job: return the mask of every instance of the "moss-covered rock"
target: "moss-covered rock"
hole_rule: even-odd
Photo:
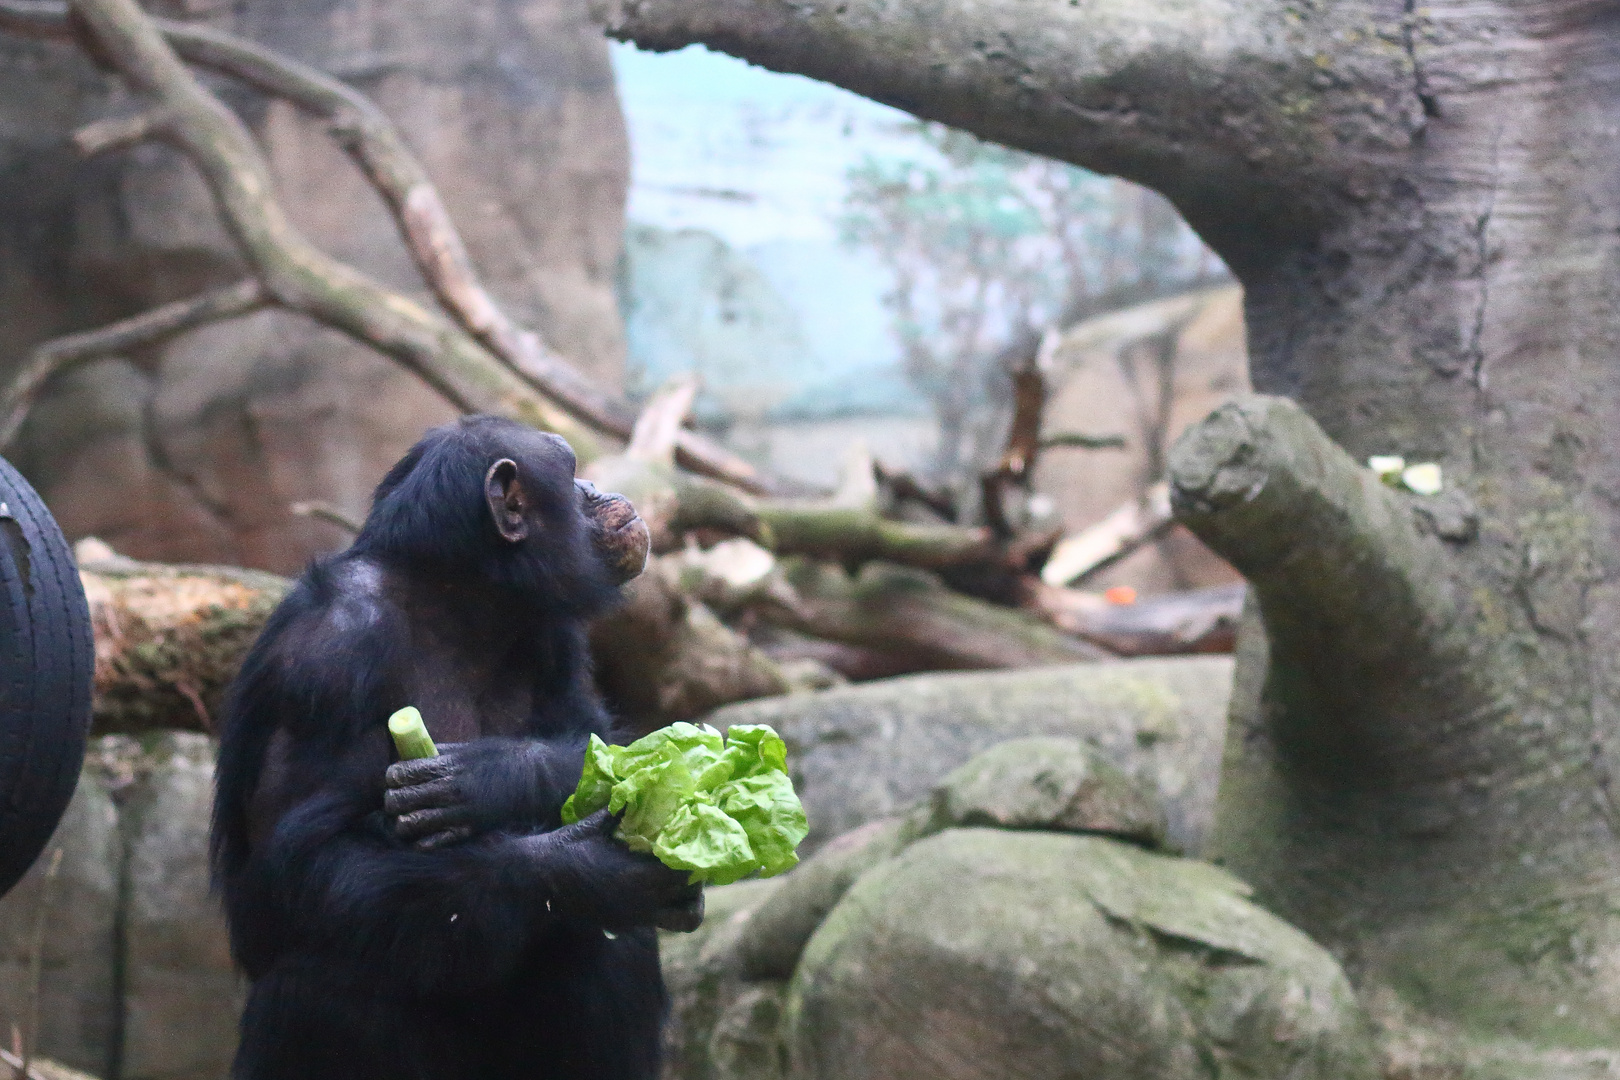
[[[661,963],[672,1010],[664,1033],[665,1077],[688,1080],[760,1080],[752,1075],[730,1072],[729,1068],[765,1057],[779,1059],[780,1055],[761,1048],[779,1037],[779,1025],[761,1028],[760,1019],[780,1015],[758,1001],[760,989],[777,993],[786,983],[763,984],[745,980],[738,941],[754,911],[787,879],[779,878],[763,881],[749,881],[706,889],[705,920],[694,933],[660,933]]]
[[[843,1080],[1106,1077],[1110,1080],[1241,1077],[1317,1080],[1373,1076],[1375,1069],[1369,1027],[1338,964],[1303,934],[1246,901],[1244,885],[1210,865],[1154,854],[1103,837],[955,828],[915,844],[859,879],[811,939],[790,988],[786,1038],[799,1076]]]
[[[789,744],[790,767],[811,823],[804,853],[869,821],[904,813],[925,797],[944,776],[980,752],[1015,737],[1052,736],[1082,740],[1120,770],[1156,792],[1166,811],[1168,841],[1181,851],[1199,854],[1210,826],[1219,774],[1232,667],[1224,656],[1149,659],[1001,672],[919,675],[804,695],[739,703],[711,714],[714,725],[769,723]]]
[[[1035,737],[1010,740],[987,750],[946,776],[914,817],[916,837],[931,835],[947,828],[976,826],[1106,834],[1161,849],[1166,843],[1165,813],[1155,791],[1112,765],[1096,750],[1077,739]]]
[[[780,879],[780,885],[755,909],[739,933],[738,944],[743,974],[752,979],[790,979],[806,943],[848,890],[867,870],[898,853],[906,840],[906,825],[898,818],[872,822],[832,841],[792,872]]]

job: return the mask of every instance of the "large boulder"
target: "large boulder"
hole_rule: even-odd
[[[394,118],[438,185],[491,291],[513,312],[609,386],[622,380],[623,340],[611,285],[620,249],[629,151],[605,40],[580,0],[398,0],[269,0],[247,4],[159,0],[146,6],[155,13],[229,29],[351,81]],[[452,418],[455,410],[397,365],[299,316],[268,312],[190,333],[165,346],[95,363],[54,381],[8,455],[40,489],[69,536],[100,535],[129,556],[160,561],[226,563],[291,573],[345,538],[334,526],[290,515],[289,503],[319,498],[360,514],[376,481],[426,427]],[[65,137],[76,126],[121,106],[113,85],[74,47],[0,37],[0,380],[6,379],[34,345],[51,336],[91,327],[241,276],[243,265],[192,165],[164,146],[149,145],[82,164]],[[297,224],[325,249],[395,288],[425,295],[419,277],[380,200],[322,130],[285,105],[230,88],[229,95],[262,139],[284,202]]]
[[[1111,835],[1157,849],[1166,846],[1165,812],[1156,792],[1111,764],[1095,749],[1077,738],[1033,737],[1011,740],[983,752],[942,779],[925,806],[914,814],[916,836],[931,835],[946,828],[982,826]]]
[[[921,675],[803,695],[741,703],[718,710],[709,719],[716,725],[769,723],[788,742],[790,767],[812,826],[804,853],[867,822],[900,814],[924,798],[942,777],[990,746],[1023,736],[1053,736],[1082,740],[1111,764],[1155,793],[1164,807],[1169,844],[1190,855],[1201,851],[1210,826],[1219,774],[1232,669],[1229,658],[1188,656],[1000,672]]]
[[[784,1037],[795,1076],[808,1080],[1000,1080],[1011,1075],[1030,1080],[1107,1077],[1113,1080],[1204,1080],[1211,1076],[1321,1080],[1372,1077],[1377,1071],[1369,1026],[1338,963],[1303,933],[1248,902],[1244,885],[1215,867],[1098,837],[988,829],[953,829],[916,843],[861,877],[810,941],[789,989]]]

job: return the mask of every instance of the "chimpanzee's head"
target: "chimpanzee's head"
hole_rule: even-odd
[[[494,583],[537,591],[549,603],[570,610],[598,609],[612,596],[614,588],[642,572],[649,549],[648,529],[626,498],[599,492],[589,482],[575,479],[576,457],[566,440],[507,419],[475,415],[430,431],[389,472],[376,489],[371,512],[354,546],[357,553],[410,564],[453,576],[476,575]]]

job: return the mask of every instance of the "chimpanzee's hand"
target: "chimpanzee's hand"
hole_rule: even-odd
[[[387,769],[384,808],[391,820],[397,836],[423,850],[438,848],[487,832],[504,829],[529,833],[560,825],[560,807],[576,783],[583,762],[583,746],[530,739],[488,738],[441,746],[439,757],[398,762]]]
[[[425,851],[470,838],[473,833],[472,811],[462,785],[464,766],[460,752],[466,744],[447,744],[440,747],[440,756],[401,761],[390,766],[385,775],[384,808],[398,837]]]
[[[613,836],[619,821],[606,811],[600,811],[575,824],[527,839],[550,893],[553,910],[563,915],[597,924],[612,932],[645,925],[682,931],[695,930],[703,918],[703,886],[688,884],[688,872],[666,867],[653,855],[633,852]]]

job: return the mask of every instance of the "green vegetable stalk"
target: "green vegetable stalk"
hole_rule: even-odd
[[[625,746],[611,746],[593,735],[578,788],[561,809],[567,824],[603,809],[623,814],[617,835],[635,851],[650,852],[671,868],[689,870],[693,882],[724,885],[755,873],[767,878],[797,865],[796,848],[809,832],[805,815],[786,769],[786,746],[768,725],[736,725],[724,737],[710,726],[676,723]]]
[[[418,709],[412,706],[407,706],[392,714],[388,721],[388,729],[393,739],[401,760],[407,760],[438,757],[438,752]]]

